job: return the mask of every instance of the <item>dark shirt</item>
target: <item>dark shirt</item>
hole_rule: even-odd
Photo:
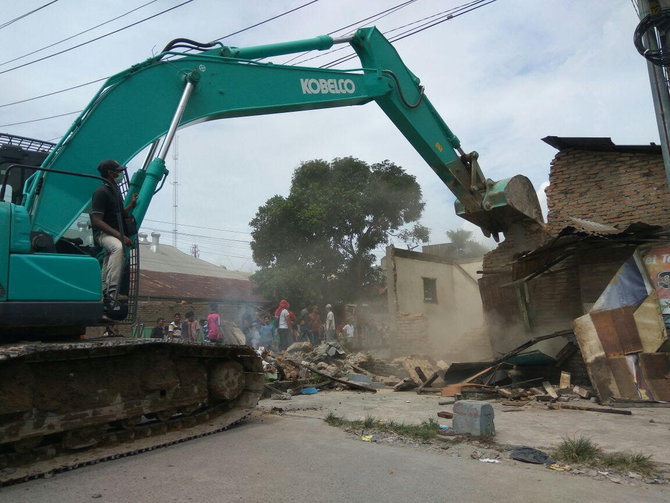
[[[163,338],[165,334],[164,330],[165,329],[159,326],[155,326],[152,330],[150,337],[153,338]]]
[[[119,221],[119,212],[123,211],[123,203],[118,187],[113,187],[104,182],[93,194],[91,204],[91,213],[96,213],[102,215],[102,220],[116,230],[120,232]]]

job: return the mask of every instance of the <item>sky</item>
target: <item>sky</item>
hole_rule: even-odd
[[[483,175],[496,181],[519,174],[529,177],[543,202],[551,161],[557,151],[540,140],[545,136],[609,137],[619,146],[659,143],[646,63],[633,46],[633,32],[639,20],[631,0],[495,0],[393,43],[407,67],[422,80],[426,95],[468,152],[477,150]],[[222,38],[223,45],[243,47],[309,38],[333,32],[343,36],[356,27],[375,26],[389,37],[435,19],[435,15],[473,2],[462,0],[416,0],[383,16],[375,15],[406,2],[399,0],[244,0],[118,0],[111,2],[76,0],[26,0],[3,6],[0,19],[0,132],[57,142],[97,90],[102,82],[63,92],[56,92],[113,75],[159,52],[173,38],[187,38],[203,42]],[[480,230],[454,215],[454,197],[374,102],[361,106],[213,121],[182,129],[166,161],[171,177],[150,207],[141,231],[161,233],[161,242],[173,244],[176,215],[176,246],[187,253],[197,243],[201,258],[230,269],[251,272],[256,269],[251,256],[249,223],[260,206],[274,195],[288,196],[293,171],[304,161],[352,156],[371,164],[388,159],[415,176],[422,189],[426,206],[420,222],[431,230],[431,244],[447,242],[446,231],[464,228],[483,241]],[[319,68],[344,52],[309,54],[287,64],[311,58],[300,65]],[[340,69],[359,68],[358,59],[334,67]],[[128,163],[131,173],[144,162],[138,158]],[[274,63],[286,63],[290,56],[273,58]]]

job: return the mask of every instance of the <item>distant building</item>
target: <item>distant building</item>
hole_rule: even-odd
[[[152,233],[150,241],[142,232],[140,238],[140,275],[137,322],[152,327],[159,315],[170,321],[176,311],[183,315],[189,311],[193,311],[197,319],[205,319],[209,312],[211,303],[217,303],[222,318],[230,320],[239,324],[245,314],[255,316],[256,311],[264,303],[264,299],[255,292],[256,284],[249,279],[251,273],[229,270],[182,252],[174,247],[160,243],[160,234]]]

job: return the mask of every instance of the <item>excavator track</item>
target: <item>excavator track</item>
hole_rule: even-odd
[[[149,450],[223,430],[240,421],[254,409],[262,393],[264,380],[261,361],[252,347],[194,344],[153,340],[105,339],[72,343],[29,343],[0,348],[0,484],[4,485],[81,465],[83,459],[89,464]]]

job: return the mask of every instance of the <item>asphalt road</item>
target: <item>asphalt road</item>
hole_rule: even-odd
[[[497,464],[487,464],[466,456],[458,457],[453,449],[443,450],[365,442],[316,418],[289,416],[267,415],[250,419],[226,432],[155,451],[96,465],[38,480],[0,489],[0,502],[148,502],[329,502],[484,502],[488,501],[505,502],[600,502],[625,501],[666,502],[670,500],[670,487],[640,483],[633,486],[551,471],[543,467],[508,461]]]

